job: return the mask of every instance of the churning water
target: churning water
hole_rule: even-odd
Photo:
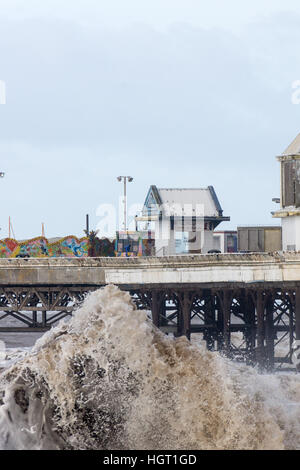
[[[1,398],[0,415],[0,448],[5,449],[161,449],[300,449],[300,376],[292,373],[260,374],[251,367],[234,363],[182,338],[175,339],[166,336],[154,327],[144,312],[135,310],[128,293],[122,292],[115,286],[108,286],[89,295],[83,305],[68,323],[61,323],[43,336],[26,356],[6,369],[0,377]]]

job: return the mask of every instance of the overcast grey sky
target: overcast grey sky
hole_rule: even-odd
[[[12,217],[16,237],[20,239],[39,235],[44,221],[47,236],[83,235],[86,213],[90,214],[92,228],[97,225],[96,209],[100,204],[109,203],[117,204],[122,187],[115,179],[120,174],[131,174],[135,181],[129,185],[129,203],[142,203],[151,184],[161,187],[202,187],[213,185],[226,215],[231,216],[231,222],[220,225],[219,229],[230,229],[242,224],[278,224],[269,213],[276,208],[271,198],[279,196],[279,164],[274,157],[283,151],[300,130],[300,105],[292,104],[292,83],[300,78],[300,3],[296,1],[272,1],[132,0],[42,0],[0,0],[0,79],[6,82],[6,105],[0,105],[0,169],[7,174],[0,184],[2,238],[8,235],[8,216]]]

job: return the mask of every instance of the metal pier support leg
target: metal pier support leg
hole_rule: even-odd
[[[297,349],[295,353],[296,356],[295,361],[296,370],[299,372],[300,370],[300,366],[299,362],[300,356],[300,351],[298,345],[299,344],[300,346],[300,287],[297,287],[295,291],[295,333],[297,344]]]
[[[42,311],[42,327],[46,327],[47,319],[47,315],[46,317],[47,312],[46,311]]]
[[[152,294],[152,320],[155,326],[158,327],[159,327],[159,294],[157,291],[153,291]]]
[[[300,287],[297,287],[295,293],[295,330],[296,340],[300,340]]]
[[[214,297],[210,294],[205,297],[205,308],[204,321],[205,325],[209,325],[209,327],[205,331],[204,338],[203,338],[206,342],[206,346],[208,350],[214,350],[214,336],[215,332],[213,328],[213,325],[215,325],[215,301]]]
[[[257,296],[256,306],[257,316],[257,353],[256,357],[258,364],[262,367],[266,366],[265,365],[265,361],[264,342],[264,304],[263,293],[262,291],[258,291]]]
[[[184,291],[183,295],[182,306],[182,335],[186,336],[190,341],[191,318],[191,305],[190,296],[188,291]]]
[[[267,365],[268,369],[272,370],[274,367],[274,325],[273,320],[274,316],[273,307],[273,299],[271,298],[269,302],[268,302],[266,314],[266,357]]]
[[[224,331],[223,326],[224,323],[223,318],[223,307],[221,304],[220,296],[217,293],[216,297],[216,301],[217,321],[217,351],[221,351],[223,348],[223,343],[224,345],[223,339],[223,335]]]
[[[247,354],[246,361],[247,364],[252,364],[254,359],[255,345],[255,306],[252,299],[252,296],[248,294],[245,299],[245,323],[248,325],[245,331],[245,337]]]
[[[167,301],[166,297],[165,292],[163,292],[160,299],[159,304],[159,327],[166,326],[168,325],[167,314],[167,304],[166,306]]]
[[[36,327],[37,325],[37,313],[36,311],[32,311],[32,319],[33,327]]]
[[[231,293],[230,291],[226,291],[224,292],[223,303],[223,346],[224,350],[228,355],[230,352],[230,344],[231,340],[230,333],[231,311],[231,302],[232,298]]]

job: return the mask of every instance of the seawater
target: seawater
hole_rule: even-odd
[[[260,374],[255,368],[230,361],[216,352],[209,352],[200,344],[190,343],[184,338],[170,338],[155,328],[145,312],[136,310],[128,294],[113,286],[108,286],[88,295],[83,305],[68,322],[62,322],[37,340],[35,345],[3,370],[0,377],[0,449],[163,449],[300,449],[300,376],[294,373]]]

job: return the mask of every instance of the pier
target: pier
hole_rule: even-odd
[[[295,369],[295,340],[300,340],[300,253],[286,252],[274,253],[189,255],[162,257],[118,258],[52,258],[0,259],[0,332],[46,331],[63,318],[70,315],[83,301],[87,293],[112,283],[129,292],[137,308],[149,311],[155,325],[167,334],[191,336],[197,334],[205,343],[208,349],[221,351],[231,358],[271,370]],[[15,319],[14,326],[5,326],[4,321],[9,317]]]

